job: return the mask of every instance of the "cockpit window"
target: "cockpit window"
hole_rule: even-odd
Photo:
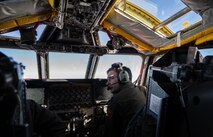
[[[151,14],[158,18],[159,20],[163,21],[170,17],[179,11],[186,7],[186,5],[185,5],[180,1],[182,0],[162,0],[158,1],[154,0],[127,0],[130,2],[149,12]]]
[[[47,25],[43,25],[43,23],[41,26],[40,24],[36,30],[36,39],[38,40],[40,37],[46,26]],[[13,37],[20,38],[20,33],[17,29],[17,31],[7,32],[9,33],[0,34],[3,35]]]
[[[20,38],[20,33],[17,29],[17,31],[14,31],[2,34],[1,35],[13,37]]]
[[[37,33],[36,38],[38,40],[43,32],[46,26],[47,25],[39,25],[37,29],[36,30]]]
[[[1,52],[8,56],[14,58],[12,59],[18,62],[18,63],[22,63],[25,67],[24,74],[24,78],[27,79],[38,79],[38,70],[36,57],[36,53],[34,51],[26,50],[10,49],[0,49]]]
[[[124,11],[123,12],[131,16],[137,20],[150,27],[150,28],[163,35],[160,30],[164,26],[163,24],[160,28],[159,25],[160,24],[167,21],[169,22],[164,25],[170,30],[166,30],[171,34],[175,33],[192,25],[202,20],[201,16],[193,11],[188,10],[186,5],[180,0],[152,0],[128,0],[126,6],[126,10],[123,10],[124,6],[120,5],[119,9]],[[180,17],[173,18],[173,17],[176,13],[181,13]],[[173,19],[171,20],[172,17]]]
[[[110,39],[106,32],[100,31],[98,31],[100,42],[100,46],[106,46],[107,43]]]
[[[50,52],[49,55],[49,67],[50,79],[69,79],[71,78],[76,79],[81,78],[85,78],[86,70],[89,58],[89,54],[78,54],[60,53],[56,53]]]
[[[168,24],[167,27],[168,27],[175,33],[188,27],[200,21],[201,21],[201,17],[199,15],[192,11],[189,12],[177,19]]]
[[[140,70],[142,62],[142,57],[135,55],[103,55],[105,56],[101,56],[99,62],[95,75],[95,78],[105,78],[107,77],[107,73],[106,72],[111,66],[111,64],[118,62],[120,62],[124,65],[122,66],[126,66],[130,68],[132,72],[133,77],[132,80],[135,81],[138,77],[140,73]]]
[[[209,48],[205,49],[201,49],[199,50],[203,58],[205,58],[207,56],[213,56],[213,48]]]

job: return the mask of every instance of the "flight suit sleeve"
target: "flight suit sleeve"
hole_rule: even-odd
[[[42,107],[38,104],[31,100],[30,102],[29,100],[30,106],[30,114],[32,119],[31,120],[33,124],[33,132],[37,133],[38,134],[43,136],[41,137],[65,137],[65,133],[66,127],[65,123],[54,113],[45,108]]]

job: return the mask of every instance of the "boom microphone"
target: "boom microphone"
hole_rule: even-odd
[[[118,81],[116,82],[111,84],[107,84],[107,90],[113,89],[111,88],[113,87],[108,87],[114,85],[120,82]]]

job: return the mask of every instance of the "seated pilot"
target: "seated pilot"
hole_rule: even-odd
[[[22,100],[23,98],[18,93],[26,92],[18,86],[18,83],[20,83],[20,79],[19,74],[23,74],[22,73],[17,71],[22,71],[16,66],[20,65],[0,52],[0,129],[2,130],[4,137],[17,137],[21,136],[23,137],[27,136],[27,131],[26,134],[21,135],[21,132],[17,131],[16,129],[17,125],[24,125],[28,124],[30,126],[25,130],[29,131],[29,137],[31,137],[36,134],[36,135],[40,135],[43,137],[64,137],[65,135],[66,124],[54,113],[42,107],[38,104],[32,100]],[[24,105],[21,105],[24,101],[26,105],[26,113],[25,113],[24,112]],[[20,114],[25,114],[24,116],[25,117],[19,117],[23,115]],[[22,82],[24,82],[23,80],[22,78]],[[25,118],[25,120],[22,119]],[[18,91],[21,90],[23,91]]]

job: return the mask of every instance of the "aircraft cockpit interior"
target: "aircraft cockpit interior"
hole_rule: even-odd
[[[162,0],[158,1],[152,0],[0,0],[0,137],[43,137],[37,134],[29,134],[29,117],[27,101],[32,100],[40,107],[49,111],[61,119],[66,126],[65,137],[107,137],[105,126],[107,120],[111,117],[108,105],[115,95],[110,90],[108,72],[114,63],[120,63],[119,69],[123,71],[123,66],[127,66],[132,72],[132,83],[144,96],[145,105],[140,107],[128,122],[127,127],[121,137],[213,137],[213,54],[213,0]]]

